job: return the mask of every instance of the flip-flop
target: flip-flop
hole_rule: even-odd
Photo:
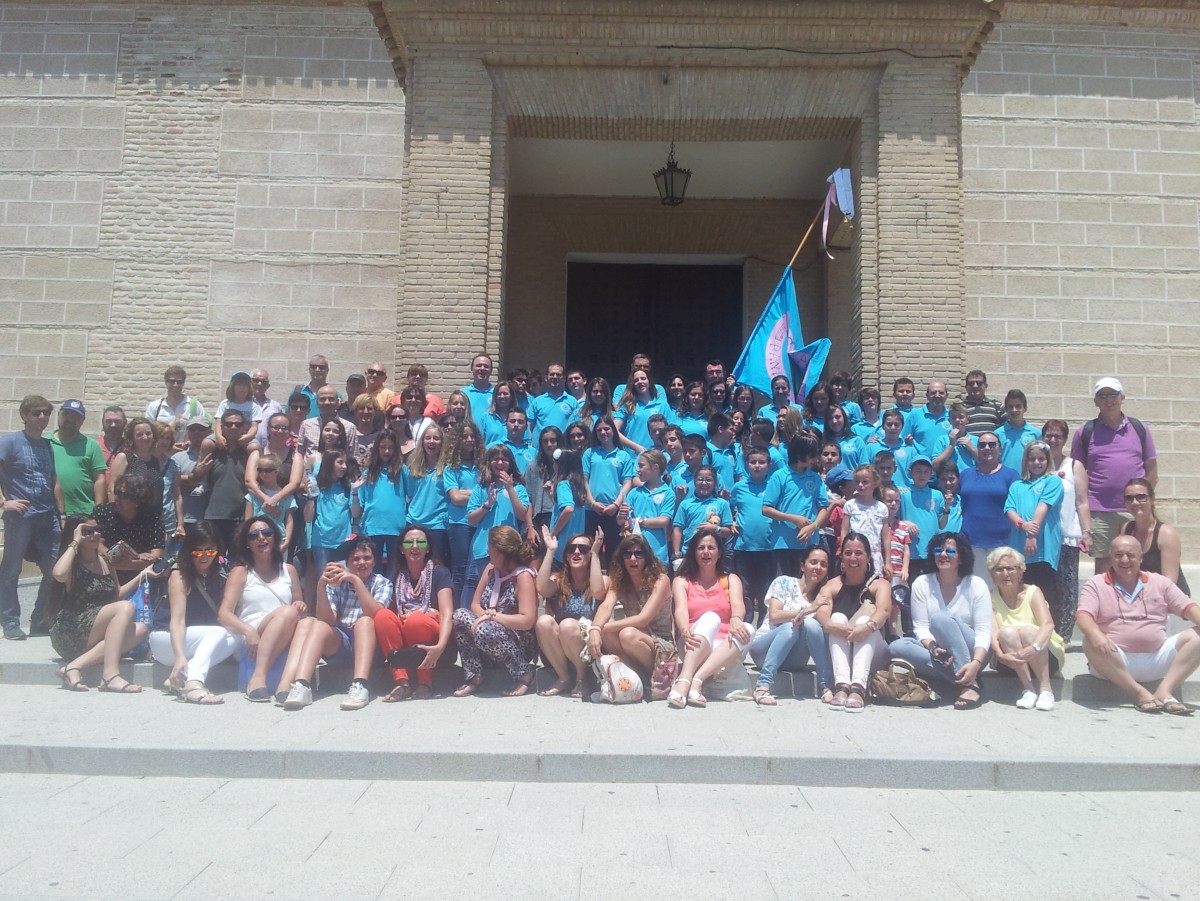
[[[1164,713],[1179,716],[1191,716],[1194,710],[1171,696],[1169,696],[1161,700],[1161,708]]]
[[[1147,700],[1135,703],[1135,709],[1140,712],[1147,714],[1161,714],[1164,710],[1164,706],[1158,699],[1152,698]]]
[[[385,703],[395,703],[409,699],[412,695],[411,689],[408,682],[397,682],[388,693],[381,698],[381,701]]]
[[[538,695],[544,697],[553,697],[559,695],[572,686],[569,680],[556,680],[556,682],[546,689],[539,691]]]

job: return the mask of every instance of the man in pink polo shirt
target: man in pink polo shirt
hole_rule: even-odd
[[[1193,711],[1173,696],[1183,682],[1200,664],[1200,607],[1164,576],[1140,570],[1143,553],[1137,538],[1121,535],[1111,542],[1111,568],[1107,573],[1092,577],[1080,591],[1077,625],[1083,634],[1083,647],[1092,674],[1113,683],[1128,693],[1140,712],[1190,715]],[[1195,628],[1168,637],[1166,630],[1168,613],[1191,622]],[[1140,683],[1161,680],[1154,694]]]

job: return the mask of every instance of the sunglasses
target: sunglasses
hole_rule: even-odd
[[[395,421],[407,421],[407,415],[401,415],[389,414],[388,419]]]
[[[643,558],[646,556],[645,551],[635,548],[631,548],[623,551],[622,553],[622,557],[627,559],[634,558]]]
[[[385,376],[386,372],[382,370],[374,369],[366,369],[364,373],[368,376]]]
[[[306,404],[293,404],[288,408],[297,412],[307,412],[310,406]]]
[[[980,441],[977,446],[981,448],[996,447],[1000,446],[998,441]]]
[[[944,546],[940,546],[932,549],[932,553],[936,556],[945,556],[949,558],[955,558],[958,552],[955,548]]]
[[[309,364],[308,368],[311,370],[318,370],[323,371],[328,370],[329,367],[328,364]]]
[[[181,385],[185,384],[185,379],[173,378],[169,378],[165,380],[166,384],[174,384]]]
[[[247,533],[247,537],[250,539],[258,539],[264,537],[272,537],[274,534],[274,530],[266,527],[252,530]]]
[[[260,378],[252,378],[251,382],[255,384],[265,384],[263,385],[269,384],[269,380]]]
[[[190,553],[193,559],[210,559],[217,556],[218,552],[215,548],[210,548],[206,549],[194,550]]]
[[[1149,500],[1150,496],[1148,493],[1142,493],[1140,494],[1125,494],[1124,499],[1126,503],[1137,502],[1144,502]]]
[[[85,537],[90,537],[95,535],[99,532],[99,528],[95,526],[83,526],[81,529],[81,535]]]
[[[130,499],[132,496],[130,492],[126,490],[116,490],[114,493],[116,498],[121,499]]]
[[[571,555],[577,554],[584,555],[591,551],[591,546],[587,544],[573,544],[566,547],[566,552]]]
[[[273,473],[277,472],[277,468],[273,466],[259,466],[258,471],[260,473]]]
[[[421,538],[416,539],[404,539],[402,542],[402,546],[406,548],[412,548],[423,549],[428,547],[428,540]]]

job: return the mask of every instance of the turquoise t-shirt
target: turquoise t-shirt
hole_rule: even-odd
[[[507,490],[497,486],[496,493],[496,503],[487,511],[477,525],[471,544],[471,551],[474,559],[487,558],[488,533],[492,527],[508,524],[524,536],[525,531],[523,521],[518,521]],[[476,484],[468,504],[468,512],[483,507],[488,499],[488,489],[481,484]],[[528,507],[529,497],[524,485],[514,485],[516,494],[521,503]]]
[[[412,475],[409,466],[405,465],[403,475],[404,488],[408,506],[408,514],[410,522],[422,524],[430,529],[437,530],[445,529],[447,521],[448,505],[443,478],[433,472],[419,478]]]
[[[574,535],[585,532],[586,508],[586,503],[575,503],[570,483],[564,480],[557,483],[554,490],[554,505],[551,517],[551,524],[555,524],[567,507],[572,507],[573,511],[564,527],[558,533],[559,544],[555,552],[555,560],[561,562],[567,539]]]
[[[622,484],[636,476],[636,467],[633,457],[626,449],[617,447],[610,451],[606,451],[599,447],[593,447],[584,452],[582,462],[583,470],[593,497],[598,502],[606,504],[614,502],[620,492]]]
[[[676,507],[675,493],[669,485],[664,483],[652,491],[644,486],[637,486],[630,491],[627,500],[631,516],[638,518],[654,518],[665,516],[673,520]],[[668,563],[669,555],[668,533],[670,526],[659,528],[642,527],[642,534],[653,552],[664,563]]]
[[[731,493],[730,504],[738,525],[739,533],[734,540],[734,549],[744,551],[768,551],[772,549],[771,520],[762,514],[763,497],[766,491],[769,477],[761,482],[755,483],[747,479],[736,483]]]
[[[447,493],[447,523],[457,525],[470,525],[467,521],[468,503],[456,504],[449,498],[449,490],[462,490],[471,491],[479,484],[479,473],[475,466],[461,464],[456,467],[447,467],[443,474],[443,486]]]
[[[350,492],[340,481],[320,491],[316,499],[312,533],[311,546],[315,548],[336,548],[348,538],[351,532],[351,515]]]
[[[373,482],[364,482],[357,490],[358,503],[362,509],[360,528],[361,533],[370,536],[399,536],[406,522],[407,510],[406,496],[402,477],[393,480],[384,472]]]
[[[703,499],[690,495],[678,504],[674,514],[673,525],[682,528],[682,547],[685,549],[699,527],[707,522],[709,516],[715,513],[720,519],[720,525],[727,527],[733,525],[733,518],[729,503],[724,498],[714,497]]]
[[[621,425],[623,433],[628,439],[643,448],[651,448],[653,444],[648,429],[648,421],[651,416],[657,413],[663,415],[669,419],[672,414],[665,398],[656,397],[647,403],[638,402],[632,412],[626,411],[624,407],[619,407],[614,410],[614,420]]]
[[[829,507],[828,497],[823,480],[817,473],[810,469],[798,472],[791,468],[773,472],[769,479],[761,503],[784,513],[802,516],[813,522],[821,510]],[[816,529],[804,546],[796,537],[797,529],[792,523],[771,519],[772,549],[778,550],[793,549],[797,550],[817,544],[819,533]]]
[[[1055,568],[1058,566],[1062,541],[1060,513],[1064,496],[1062,482],[1054,472],[1049,473],[1033,480],[1019,480],[1010,486],[1004,509],[1006,514],[1011,510],[1027,521],[1032,519],[1040,502],[1050,506],[1038,532],[1036,554],[1025,554],[1027,563],[1044,562]],[[1010,532],[1009,542],[1012,547],[1024,553],[1026,534],[1013,528]]]

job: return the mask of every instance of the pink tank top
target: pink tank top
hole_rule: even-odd
[[[721,621],[717,636],[718,640],[727,637],[731,615],[731,607],[727,588],[728,580],[724,576],[707,590],[692,580],[688,582],[687,598],[689,622],[693,626],[704,613],[711,611],[717,613]]]

